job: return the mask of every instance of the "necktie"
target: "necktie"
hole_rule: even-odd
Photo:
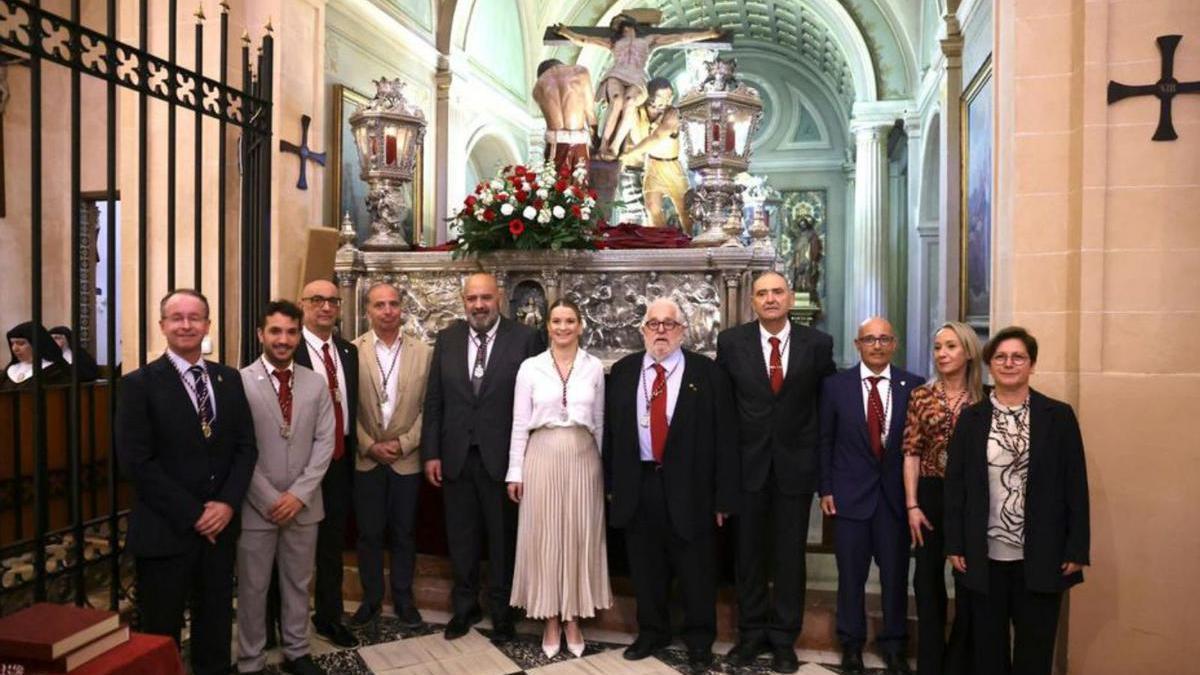
[[[488,336],[487,333],[477,333],[478,347],[476,355],[475,363],[472,370],[471,379],[472,387],[475,394],[478,395],[480,391],[486,365]]]
[[[662,464],[668,431],[667,410],[667,385],[665,368],[660,364],[655,363],[653,367],[657,373],[651,390],[650,415],[650,425],[652,452],[655,462]]]
[[[283,370],[275,369],[274,374],[279,383],[279,388],[277,394],[280,408],[285,424],[290,425],[291,421],[292,403],[292,392],[290,382],[292,373],[288,370]]]
[[[769,368],[770,382],[773,393],[778,394],[782,388],[784,379],[780,347],[780,340],[776,337],[770,337],[768,340],[771,346],[771,350]]]
[[[345,423],[340,398],[339,384],[336,367],[332,359],[328,342],[322,345],[323,359],[330,391],[333,402],[335,421],[335,445],[333,457],[334,460],[340,459],[345,453]]]
[[[213,419],[213,411],[209,397],[209,393],[205,376],[205,369],[198,365],[189,368],[188,371],[192,376],[194,381],[194,389],[196,397],[197,412],[201,422],[202,428],[209,428]]]
[[[877,459],[881,459],[884,451],[882,440],[885,418],[881,397],[878,390],[878,382],[884,378],[877,376],[866,377],[870,385],[870,391],[868,397],[868,411],[867,420],[869,437],[873,451]]]

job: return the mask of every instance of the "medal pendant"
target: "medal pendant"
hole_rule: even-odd
[[[385,405],[388,403],[389,399],[387,392],[385,391],[382,395],[380,401],[381,406]]]
[[[290,424],[286,423],[280,426],[280,434],[282,438],[286,439],[290,439],[292,432]]]
[[[473,370],[472,377],[477,379],[483,377],[484,373],[484,369],[482,365],[476,364]]]
[[[341,403],[341,396],[340,389],[336,388],[332,389],[333,399],[335,403]]]
[[[208,422],[201,422],[201,428],[202,434],[205,439],[211,438],[212,434],[212,428]]]
[[[568,421],[569,417],[568,411],[566,409],[562,409],[560,413],[560,420],[564,422]]]
[[[640,425],[643,427],[649,427],[650,423],[650,418],[647,414],[640,417]]]

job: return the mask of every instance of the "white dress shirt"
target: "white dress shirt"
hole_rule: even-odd
[[[515,385],[510,454],[506,482],[522,482],[523,459],[530,434],[540,428],[583,426],[593,435],[598,453],[602,447],[604,415],[604,368],[599,359],[579,348],[567,385],[567,418],[563,420],[563,385],[550,349],[524,360],[518,372]]]
[[[467,360],[468,377],[469,379],[475,364],[479,344],[476,331],[468,323]],[[484,364],[485,372],[492,354],[495,340],[500,322],[498,318],[493,325],[487,332],[487,343]]]
[[[374,337],[375,355],[380,374],[380,383],[386,396],[386,402],[380,395],[381,419],[382,426],[386,429],[390,424],[391,417],[394,412],[397,402],[398,384],[397,386],[403,340],[402,336],[398,334],[392,346],[388,347],[378,335],[373,333]],[[387,379],[386,385],[382,380],[386,375]]]
[[[73,363],[73,351],[68,347],[61,349],[63,360],[69,365]]]
[[[779,339],[779,346],[781,358],[782,374],[785,378],[788,372],[791,323],[789,320],[780,332],[774,335],[768,332],[765,327],[759,324],[761,341],[768,377],[769,379],[771,374],[770,370],[772,347],[770,343],[770,338],[775,337]]]
[[[275,374],[276,366],[269,362],[264,354],[259,360],[264,370],[263,372],[267,376],[277,396],[280,390],[280,383]],[[290,380],[290,384],[294,389],[294,382],[295,362],[293,359],[284,370],[290,372],[293,376]]]
[[[15,384],[20,383],[32,378],[33,374],[33,366],[32,362],[27,363],[18,361],[8,367],[6,371],[9,380]],[[45,370],[53,365],[51,361],[42,360],[42,369]]]
[[[869,420],[869,405],[870,383],[866,378],[877,376],[883,378],[877,384],[877,388],[883,408],[885,417],[883,426],[884,444],[886,444],[886,437],[890,429],[894,403],[894,399],[891,394],[891,371],[890,364],[877,374],[872,371],[865,364],[860,363],[860,383],[865,416]]]
[[[327,340],[323,340],[306,328],[302,328],[302,334],[312,365],[312,370],[320,375],[325,381],[326,390],[329,388],[328,375],[324,364],[323,345],[328,344],[330,353],[336,372],[338,383],[340,407],[342,408],[342,417],[346,424],[345,433],[349,435],[354,432],[349,426],[348,393],[345,374],[337,345],[331,337]]]
[[[198,359],[196,363],[189,362],[169,349],[165,353],[170,361],[184,381],[184,387],[195,410],[199,413],[196,391],[194,387],[198,386],[193,377],[187,370],[193,366],[198,365],[205,370],[206,377],[201,381],[208,391],[208,398],[214,421],[218,415],[215,393],[211,381],[211,373],[207,373],[207,367],[203,358]]]
[[[657,374],[653,366],[655,362],[648,352],[644,356],[638,384],[638,392],[635,398],[637,409],[634,416],[638,423],[638,432],[640,451],[641,461],[654,461],[649,421],[650,411],[650,402],[648,396],[652,391]],[[677,349],[662,360],[661,365],[666,369],[667,383],[666,414],[669,427],[672,420],[681,385],[685,363],[682,350]],[[643,418],[647,421],[644,425]]]

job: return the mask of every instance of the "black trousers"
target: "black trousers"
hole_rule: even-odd
[[[508,621],[517,520],[515,506],[508,498],[505,483],[493,479],[484,466],[477,447],[471,446],[461,474],[456,479],[444,479],[443,486],[447,539],[454,580],[452,607],[454,615],[464,617],[479,608],[481,543],[486,538],[488,559],[489,605],[494,624]]]
[[[873,558],[879,570],[883,627],[876,637],[876,643],[883,653],[903,654],[907,641],[908,568],[910,555],[907,522],[895,515],[881,494],[873,514],[868,520],[853,520],[840,515],[834,518],[835,534],[834,546],[838,572],[836,625],[839,640],[844,647],[861,648],[866,641],[867,631],[865,604],[865,587]]]
[[[806,585],[806,539],[813,494],[788,495],[782,492],[773,469],[760,491],[742,493],[741,509],[737,518],[737,549],[736,578],[739,638],[743,641],[789,648],[795,644],[802,628]],[[773,579],[773,598],[769,585]]]
[[[384,594],[383,563],[385,536],[390,539],[390,581],[393,605],[398,612],[414,603],[412,591],[416,550],[414,532],[421,474],[400,475],[389,466],[379,465],[368,471],[356,471],[353,494],[358,532],[357,548],[360,578],[363,589],[363,604],[379,607],[382,603]]]
[[[713,527],[702,528],[689,540],[680,539],[670,524],[662,471],[652,462],[644,462],[637,512],[625,531],[626,545],[637,604],[638,638],[666,642],[671,639],[669,604],[673,577],[678,583],[684,611],[683,638],[689,650],[710,651],[716,634],[716,589]]]
[[[1026,588],[1023,561],[1002,562],[989,560],[989,582],[988,593],[972,593],[972,613],[975,662],[974,667],[976,675],[1050,675],[1062,594],[1034,592]]]
[[[331,462],[321,484],[323,505],[325,516],[319,524],[315,558],[314,604],[315,608],[313,621],[325,625],[342,624],[344,609],[342,589],[344,571],[343,556],[346,526],[352,503],[352,476],[354,472],[354,458],[352,453],[346,453],[342,458]],[[275,627],[279,625],[281,608],[279,592],[278,570],[274,569],[267,597],[267,635],[271,635]]]
[[[915,566],[913,581],[918,623],[917,675],[969,675],[970,649],[970,592],[955,579],[955,615],[948,641],[945,635],[948,601],[945,577],[945,538],[943,530],[944,502],[944,480],[936,477],[921,477],[918,484],[918,504],[934,529],[923,531],[924,545],[914,547]]]
[[[169,636],[179,643],[185,608],[190,610],[190,651],[191,669],[194,675],[225,675],[231,668],[234,572],[239,529],[236,517],[218,538],[215,545],[206,543],[185,554],[167,557],[137,558],[135,562],[139,619],[138,631]]]

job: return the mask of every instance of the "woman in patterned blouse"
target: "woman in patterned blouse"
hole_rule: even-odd
[[[943,484],[948,446],[960,412],[964,407],[982,400],[982,364],[980,343],[973,329],[960,322],[947,322],[935,333],[932,349],[937,374],[929,383],[913,391],[909,404],[904,435],[904,479],[910,531],[915,547],[916,563],[913,580],[918,620],[918,675],[940,675],[944,673],[964,673],[968,658],[966,592],[960,592],[956,583],[956,611],[948,645],[945,639],[947,593],[944,578],[945,560],[942,522]]]

